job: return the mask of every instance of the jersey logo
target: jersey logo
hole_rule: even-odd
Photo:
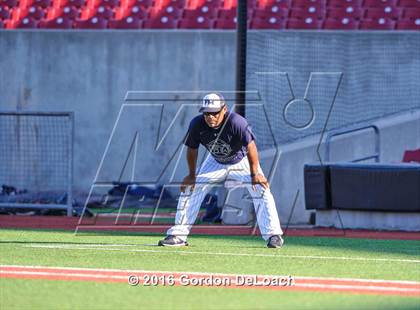
[[[223,158],[227,156],[231,153],[232,149],[230,145],[224,141],[220,139],[217,139],[212,141],[207,144],[207,148],[214,157],[219,158]]]

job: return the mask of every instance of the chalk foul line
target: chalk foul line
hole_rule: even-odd
[[[412,296],[420,297],[420,282],[408,281],[375,280],[365,279],[333,278],[299,277],[272,275],[258,275],[211,273],[189,272],[180,272],[112,269],[80,268],[30,266],[0,265],[0,277],[5,278],[80,281],[113,282],[124,282],[134,286],[156,286],[160,285],[173,286],[185,286],[218,287],[254,289],[283,290],[336,292],[370,294]]]

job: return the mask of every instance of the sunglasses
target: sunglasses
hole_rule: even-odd
[[[203,113],[205,117],[206,116],[211,116],[216,117],[220,114],[221,110],[217,112],[205,112]]]

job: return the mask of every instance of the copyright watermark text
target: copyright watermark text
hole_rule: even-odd
[[[183,286],[214,286],[223,287],[248,286],[283,287],[293,286],[295,283],[293,276],[274,276],[240,275],[220,275],[180,274],[152,274],[134,275],[128,275],[128,284],[132,286],[172,286],[176,285]]]

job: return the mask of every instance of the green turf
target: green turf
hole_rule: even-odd
[[[390,296],[358,295],[352,294],[326,293],[289,292],[283,291],[268,291],[245,289],[204,288],[190,287],[132,287],[123,283],[106,283],[51,281],[3,279],[1,283],[2,289],[2,303],[0,308],[5,309],[239,309],[369,309],[419,309],[419,299]],[[35,290],[37,294],[30,294]]]
[[[338,238],[320,238],[292,237],[286,238],[285,246],[281,250],[265,248],[265,242],[258,237],[192,236],[189,240],[190,246],[186,248],[164,248],[155,246],[160,236],[84,234],[75,235],[69,232],[51,232],[3,230],[0,237],[1,256],[0,264],[38,265],[53,266],[116,268],[155,270],[212,272],[309,276],[340,277],[405,280],[420,280],[420,263],[414,262],[364,260],[363,259],[395,259],[418,260],[420,252],[420,241],[385,240],[373,240]],[[330,257],[339,257],[362,259],[356,260],[327,259]],[[70,248],[37,248],[40,246],[65,246]],[[96,244],[105,244],[105,248],[92,248]],[[106,247],[106,244],[114,246]]]
[[[328,277],[340,277],[420,281],[420,242],[416,241],[327,238],[287,237],[283,249],[267,249],[263,240],[259,237],[193,236],[189,238],[190,247],[177,249],[157,247],[156,243],[162,236],[156,235],[81,233],[21,230],[0,230],[0,265],[26,265],[128,269],[233,273]],[[334,309],[339,307],[343,309],[411,309],[420,308],[419,298],[390,297],[329,293],[287,292],[235,289],[178,287],[164,288],[130,287],[124,284],[96,283],[1,279],[1,300],[7,308],[47,308],[55,306],[59,308],[81,308],[85,305],[91,308],[134,308],[141,302],[145,302],[149,308],[200,308],[204,300],[206,308],[290,308],[307,309],[311,308]],[[57,293],[47,297],[53,290]],[[23,298],[16,300],[24,292]]]

